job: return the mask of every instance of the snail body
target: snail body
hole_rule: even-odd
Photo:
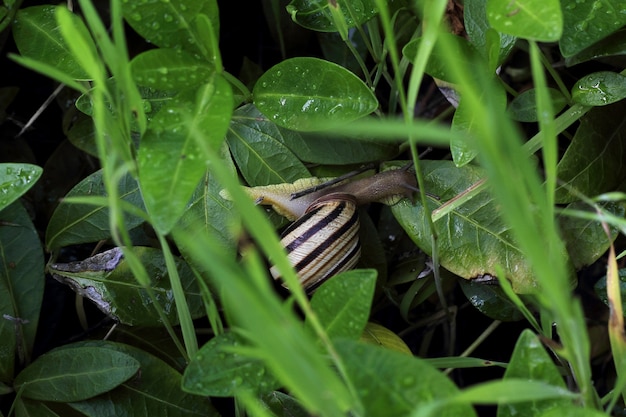
[[[298,198],[292,198],[293,193],[308,187],[314,187],[323,181],[315,179],[299,180],[292,184],[287,184],[248,188],[248,192],[259,204],[270,205],[280,214],[291,220],[296,220],[281,234],[281,242],[287,253],[288,259],[298,274],[301,282],[307,291],[312,291],[323,282],[332,276],[355,267],[360,258],[361,248],[359,237],[359,227],[358,206],[374,202],[379,202],[390,205],[394,204],[403,197],[411,197],[417,189],[414,174],[405,169],[396,169],[387,171],[365,178],[314,191]],[[272,265],[270,272],[275,279],[282,279],[277,267]]]

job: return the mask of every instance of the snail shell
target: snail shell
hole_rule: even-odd
[[[360,257],[361,249],[359,237],[359,221],[356,198],[352,195],[343,193],[333,193],[319,198],[310,205],[303,216],[290,225],[283,233],[281,237],[281,242],[287,252],[288,259],[298,274],[302,284],[308,291],[312,291],[328,278],[341,272],[354,268]],[[269,270],[275,279],[280,279],[282,275],[273,267]]]

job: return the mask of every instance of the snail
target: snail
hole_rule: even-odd
[[[321,179],[311,178],[297,181],[292,184],[284,184],[246,188],[248,194],[254,198],[258,204],[269,205],[277,212],[293,222],[281,235],[281,243],[285,249],[290,262],[298,274],[302,284],[307,291],[312,292],[323,282],[332,276],[355,267],[360,257],[361,249],[359,238],[359,224],[358,206],[378,201],[392,206],[403,197],[411,197],[417,189],[415,174],[405,169],[396,169],[382,172],[369,177],[326,187]],[[273,266],[269,269],[273,277],[278,280],[282,278],[277,268]],[[310,190],[302,192],[308,186]]]

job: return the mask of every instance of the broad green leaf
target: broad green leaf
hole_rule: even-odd
[[[603,0],[585,1],[567,0],[563,0],[561,7],[563,15],[564,23],[563,35],[559,41],[560,50],[565,57],[571,56],[594,44],[617,30],[626,24],[626,5],[623,1]]]
[[[572,89],[572,98],[574,102],[590,106],[604,106],[621,100],[626,98],[626,76],[614,72],[606,71],[601,71],[587,75],[575,83]]]
[[[99,309],[116,320],[124,324],[142,326],[157,326],[161,324],[160,318],[147,291],[135,279],[119,248],[114,248],[78,262],[50,264],[48,268],[56,279],[68,285],[79,294],[94,302]],[[132,249],[142,262],[152,280],[150,287],[170,323],[174,326],[178,321],[178,317],[164,259],[161,250],[145,247],[136,247]],[[176,263],[189,309],[194,319],[203,316],[205,312],[194,274],[184,261],[177,259]]]
[[[511,101],[507,110],[509,114],[514,120],[522,122],[537,122],[536,89],[532,88],[521,93]],[[567,100],[559,90],[549,88],[548,90],[552,103],[553,110],[557,115],[567,104]]]
[[[472,45],[486,57],[490,56],[488,49],[489,45],[488,37],[487,33],[491,27],[487,19],[486,5],[489,0],[464,0],[464,23],[467,34]],[[513,36],[503,33],[498,33],[499,43],[498,60],[497,58],[496,66],[500,64],[508,55],[514,46],[517,39]]]
[[[340,337],[357,340],[362,334],[368,321],[371,305],[376,283],[376,271],[371,269],[359,269],[345,272],[333,277],[322,284],[315,292],[311,300],[311,307],[316,314],[329,337],[334,338]]]
[[[626,55],[626,28],[617,31],[598,42],[571,56],[566,58],[565,62],[568,67],[590,60],[603,57],[611,56]]]
[[[110,213],[108,206],[98,205],[87,205],[61,201],[51,216],[46,232],[46,247],[50,250],[81,243],[94,242],[111,237],[109,217]],[[85,178],[68,193],[65,197],[79,197],[92,196],[105,197],[106,193],[101,169]],[[118,185],[118,190],[121,200],[133,205],[139,209],[144,210],[142,197],[137,183],[130,174],[126,174],[120,181]],[[127,229],[131,229],[141,224],[144,220],[138,216],[126,213],[124,218]]]
[[[527,329],[522,332],[518,339],[510,361],[504,375],[504,380],[515,378],[536,381],[542,381],[552,386],[567,389],[564,381],[552,359],[545,350],[539,338],[531,331]],[[555,398],[553,399],[499,404],[498,417],[511,417],[521,415],[535,415],[550,408],[561,407],[572,403],[570,398]]]
[[[412,355],[411,351],[404,341],[396,334],[390,330],[378,324],[372,322],[368,322],[361,336],[360,341],[385,348],[391,350]]]
[[[284,415],[282,416],[297,417],[309,417],[312,415],[306,412],[301,403],[294,397],[279,391],[275,391],[262,398],[266,406],[277,416]]]
[[[291,151],[283,144],[282,133],[275,124],[270,122],[251,104],[238,109],[234,113],[226,138],[230,151],[248,185],[262,185],[291,182],[299,178],[311,176],[309,171]]]
[[[472,305],[482,313],[488,317],[502,321],[517,321],[523,319],[523,315],[514,304],[506,295],[502,290],[500,286],[497,282],[485,282],[461,281],[460,284],[462,291]]]
[[[313,30],[323,32],[334,32],[338,30],[334,22],[330,8],[337,7],[345,20],[345,24],[349,27],[354,27],[363,24],[377,14],[376,2],[372,0],[358,0],[354,1],[338,0],[335,2],[329,2],[326,0],[292,0],[287,7],[287,11],[295,22],[304,27]]]
[[[422,405],[438,400],[442,401],[458,393],[456,386],[445,376],[421,359],[397,352],[349,340],[340,340],[335,343],[335,347],[342,358],[347,374],[356,390],[359,397],[368,416],[375,417],[384,417],[405,416]],[[470,405],[456,405],[452,404],[438,409],[437,416],[465,416],[470,417],[476,415]]]
[[[205,172],[207,165],[195,137],[202,137],[205,144],[215,149],[219,149],[226,133],[232,112],[232,92],[228,83],[220,75],[215,75],[209,82],[192,91],[181,92],[163,107],[154,118],[142,140],[137,159],[138,163],[140,186],[145,205],[155,228],[165,235],[178,222],[185,210],[194,191]]]
[[[14,365],[16,358],[16,353],[30,357],[36,334],[44,288],[44,259],[40,240],[29,215],[19,202],[15,202],[10,206],[0,211],[0,310],[4,316],[0,319],[0,339],[3,347],[0,351],[0,382],[8,383],[14,378]]]
[[[561,417],[565,416],[570,417],[605,417],[608,415],[601,411],[589,408],[582,408],[582,406],[578,407],[571,405],[565,405],[548,410],[545,412],[537,415],[537,417]]]
[[[198,395],[221,397],[231,397],[242,391],[250,391],[256,393],[266,393],[277,387],[277,382],[268,372],[261,359],[254,359],[239,354],[236,349],[244,345],[237,336],[231,333],[225,333],[215,337],[202,347],[191,361],[185,370],[182,381],[182,390]]]
[[[16,16],[16,20],[13,26],[13,35],[20,54],[26,57],[42,62],[55,68],[77,80],[86,80],[91,78],[76,61],[61,33],[55,15],[57,6],[46,5],[42,6],[35,6],[19,10]],[[96,48],[86,27],[80,18],[75,15],[71,15],[75,28],[79,31],[91,50],[95,53]]]
[[[476,52],[473,47],[465,38],[447,33],[441,33],[437,39],[443,39],[449,48],[446,51],[439,43],[441,40],[436,43],[427,63],[425,70],[426,73],[435,78],[450,83],[454,83],[455,81],[449,68],[447,54],[452,55],[459,66],[471,68],[475,63]],[[402,51],[405,58],[412,62],[416,59],[422,39],[418,38],[405,45]]]
[[[560,181],[586,195],[595,195],[614,190],[626,179],[626,117],[626,103],[619,102],[612,105],[593,109],[580,119],[580,124],[571,143],[557,166],[557,176]],[[561,186],[556,191],[555,199],[557,203],[568,203],[579,199],[569,193],[565,187]]]
[[[560,4],[559,0],[517,0],[511,1],[489,0],[487,3],[487,14],[489,22],[493,28],[500,32],[518,37],[545,42],[556,41],[560,39],[563,29],[563,16],[561,12]]]
[[[626,317],[626,268],[618,269],[619,285],[622,303],[622,311]],[[605,274],[595,285],[594,289],[599,298],[608,306],[610,305],[609,300],[607,294],[607,278]]]
[[[562,237],[566,244],[569,255],[576,269],[581,269],[582,267],[590,265],[602,256],[608,249],[610,244],[617,236],[618,230],[614,227],[610,227],[611,235],[611,241],[607,236],[606,232],[599,220],[592,220],[564,215],[559,215],[558,218]],[[625,207],[621,204],[613,203],[602,203],[602,208],[622,218],[626,213]],[[587,204],[580,202],[573,202],[567,206],[567,210],[576,210],[594,212]]]
[[[21,397],[16,399],[15,406],[15,417],[59,417],[59,414],[52,410],[48,405],[43,402],[30,400]]]
[[[133,58],[131,62],[131,69],[133,73],[133,78],[138,85],[153,88],[157,90],[181,90],[196,87],[208,80],[215,71],[206,61],[199,59],[188,53],[182,50],[160,48],[146,51]]]
[[[131,356],[126,354],[108,349],[93,347],[73,347],[57,349],[41,356],[17,375],[14,384],[17,391],[21,390],[21,394],[24,398],[60,402],[80,401],[103,393],[111,390],[134,376],[140,368],[140,363]]]
[[[127,355],[139,362],[141,369],[140,377],[134,378],[123,383],[113,390],[92,398],[83,401],[70,403],[71,407],[90,417],[112,416],[121,417],[131,417],[142,415],[153,417],[180,417],[195,416],[218,417],[219,415],[212,407],[208,399],[185,393],[181,388],[181,374],[160,359],[138,348],[123,344],[104,341],[88,341],[75,344],[82,347],[93,347]]]
[[[42,168],[35,165],[23,163],[0,163],[0,211],[9,206],[31,188],[35,184],[42,174]]]
[[[377,108],[378,102],[372,91],[355,75],[339,65],[316,58],[299,57],[285,60],[266,71],[256,83],[253,92],[254,102],[258,109],[273,122],[283,127],[300,131],[324,130],[333,125],[346,123],[370,114]]]
[[[122,10],[125,18],[129,25],[147,41],[162,48],[182,49],[190,53],[207,57],[209,51],[197,30],[195,21],[200,14],[208,16],[216,33],[219,33],[219,15],[217,1],[211,0],[190,2],[183,0],[171,0],[166,2],[159,0],[148,0],[140,2],[134,1],[122,2]]]

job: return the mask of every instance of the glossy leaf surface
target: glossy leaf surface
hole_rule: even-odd
[[[24,354],[30,355],[34,344],[39,318],[44,289],[44,259],[40,240],[28,213],[18,201],[0,212],[0,232],[0,310],[4,316],[0,319],[0,337],[2,348],[0,352],[0,382],[10,383],[14,376],[14,370],[18,349]]]
[[[622,117],[626,109],[626,103],[620,102],[612,105],[592,110],[581,118],[581,122],[571,143],[557,166],[557,176],[559,180],[589,196],[615,190],[626,178],[626,120]],[[577,200],[577,197],[570,195],[563,186],[556,189],[556,203],[567,203]]]
[[[513,119],[522,122],[536,122],[537,119],[536,89],[530,89],[521,93],[511,101],[507,110]],[[550,96],[554,112],[557,114],[567,105],[567,101],[561,92],[555,89],[548,89],[549,96]]]
[[[199,59],[184,51],[173,49],[161,48],[147,51],[140,54],[131,60],[131,69],[133,73],[133,77],[138,85],[153,88],[159,90],[182,90],[190,88],[194,88],[208,80],[209,80],[214,70],[206,61]]]
[[[375,270],[367,270],[359,269],[345,272],[333,277],[322,284],[316,291],[311,300],[311,307],[318,316],[321,323],[330,338],[339,337],[357,340],[362,334],[367,323],[375,287],[377,274]]]
[[[559,40],[563,29],[563,17],[561,11],[559,0],[517,0],[508,2],[495,0],[490,0],[487,4],[487,13],[488,19],[492,27],[500,32],[523,38],[546,42]]]
[[[512,301],[506,296],[497,282],[486,283],[482,283],[470,281],[461,281],[460,285],[463,292],[472,305],[482,313],[488,317],[502,321],[515,321],[520,320],[524,317]]]
[[[348,340],[343,340],[336,343],[336,347],[343,360],[348,375],[356,389],[361,401],[369,416],[376,417],[386,417],[405,416],[422,405],[452,396],[459,391],[454,384],[445,376],[421,359],[404,354],[361,343]],[[467,405],[450,405],[437,410],[437,416],[475,416],[472,407]]]
[[[41,356],[21,372],[15,379],[15,385],[17,389],[22,389],[22,396],[26,398],[50,401],[66,402],[83,400],[111,390],[136,374],[140,366],[139,362],[129,355],[107,349],[92,347],[73,347],[54,350]]]
[[[578,81],[572,88],[572,99],[576,102],[584,105],[595,106],[601,106],[608,105],[626,98],[626,76],[614,72],[606,71],[602,71],[587,75]]]
[[[152,121],[148,130],[142,139],[138,157],[140,185],[145,204],[154,225],[161,233],[166,234],[181,217],[191,197],[206,169],[206,163],[197,140],[201,138],[205,142],[204,146],[209,146],[215,150],[219,149],[224,138],[232,112],[232,92],[228,83],[217,74],[211,81],[195,90],[180,93],[164,106]]]
[[[104,341],[89,341],[79,343],[78,346],[102,349],[130,356],[140,363],[141,371],[141,376],[126,381],[113,390],[86,400],[69,404],[73,408],[90,417],[97,417],[105,415],[120,417],[131,417],[139,415],[144,415],[154,417],[179,417],[196,416],[215,417],[219,416],[207,399],[185,393],[181,388],[181,374],[160,359],[138,348],[123,344]]]
[[[43,169],[35,165],[23,163],[0,163],[0,211],[7,207],[29,190],[35,184],[42,174]]]
[[[287,7],[287,10],[290,14],[295,22],[304,27],[312,30],[324,32],[332,32],[337,31],[336,25],[334,24],[330,9],[332,7],[338,8],[348,28],[363,24],[377,14],[377,9],[373,0],[360,0],[352,1],[340,0],[331,3],[325,0],[292,0]]]
[[[492,29],[487,18],[486,6],[489,0],[466,0],[464,3],[464,20],[465,28],[471,43],[486,57],[490,56],[489,48],[491,47],[488,37],[488,32]],[[503,33],[498,33],[499,43],[498,60],[494,63],[498,65],[504,60],[515,45],[516,39],[514,36]]]
[[[237,347],[243,345],[237,336],[231,333],[226,333],[215,337],[201,348],[185,370],[182,382],[182,388],[186,391],[197,395],[221,397],[228,397],[236,395],[240,391],[251,391],[257,393],[266,393],[277,387],[277,382],[268,372],[261,360],[247,357],[237,353]]]
[[[152,304],[152,300],[146,291],[135,279],[119,248],[115,248],[82,261],[62,264],[50,264],[49,270],[57,280],[67,284],[75,291],[95,303],[100,310],[124,324],[131,325],[154,326],[161,325],[160,317]],[[170,323],[174,326],[178,321],[173,295],[162,252],[157,249],[145,247],[137,247],[133,250],[145,266],[148,276],[152,279],[150,287]],[[181,260],[176,260],[177,267],[190,311],[194,318],[200,317],[205,313],[193,271]]]
[[[626,314],[626,269],[623,268],[618,270],[619,284],[620,293],[622,302],[622,310],[625,316]],[[607,278],[605,274],[595,285],[594,288],[596,293],[601,300],[609,307],[609,300],[607,294]]]
[[[377,108],[378,102],[371,90],[355,75],[341,66],[321,59],[301,57],[285,60],[266,71],[256,83],[253,92],[255,105],[271,121],[283,127],[300,131],[323,130],[334,124],[346,123],[367,115]]]
[[[90,78],[81,66],[77,64],[69,48],[62,35],[55,16],[56,6],[45,5],[20,9],[16,16],[16,21],[13,27],[13,35],[21,55],[40,61],[53,67],[75,79],[85,80]],[[94,53],[96,48],[86,27],[80,18],[75,15],[71,15],[76,30],[80,31],[82,36]]]
[[[79,204],[61,201],[50,218],[46,232],[46,245],[49,250],[76,244],[99,241],[111,237],[109,217],[110,212],[107,206]],[[65,197],[92,196],[104,197],[106,193],[101,171],[97,171],[84,179],[69,192]],[[118,191],[122,200],[133,205],[139,209],[144,210],[142,197],[137,183],[130,174],[126,174],[119,182]],[[140,217],[127,213],[125,216],[126,228],[131,229],[141,224],[144,220]]]

